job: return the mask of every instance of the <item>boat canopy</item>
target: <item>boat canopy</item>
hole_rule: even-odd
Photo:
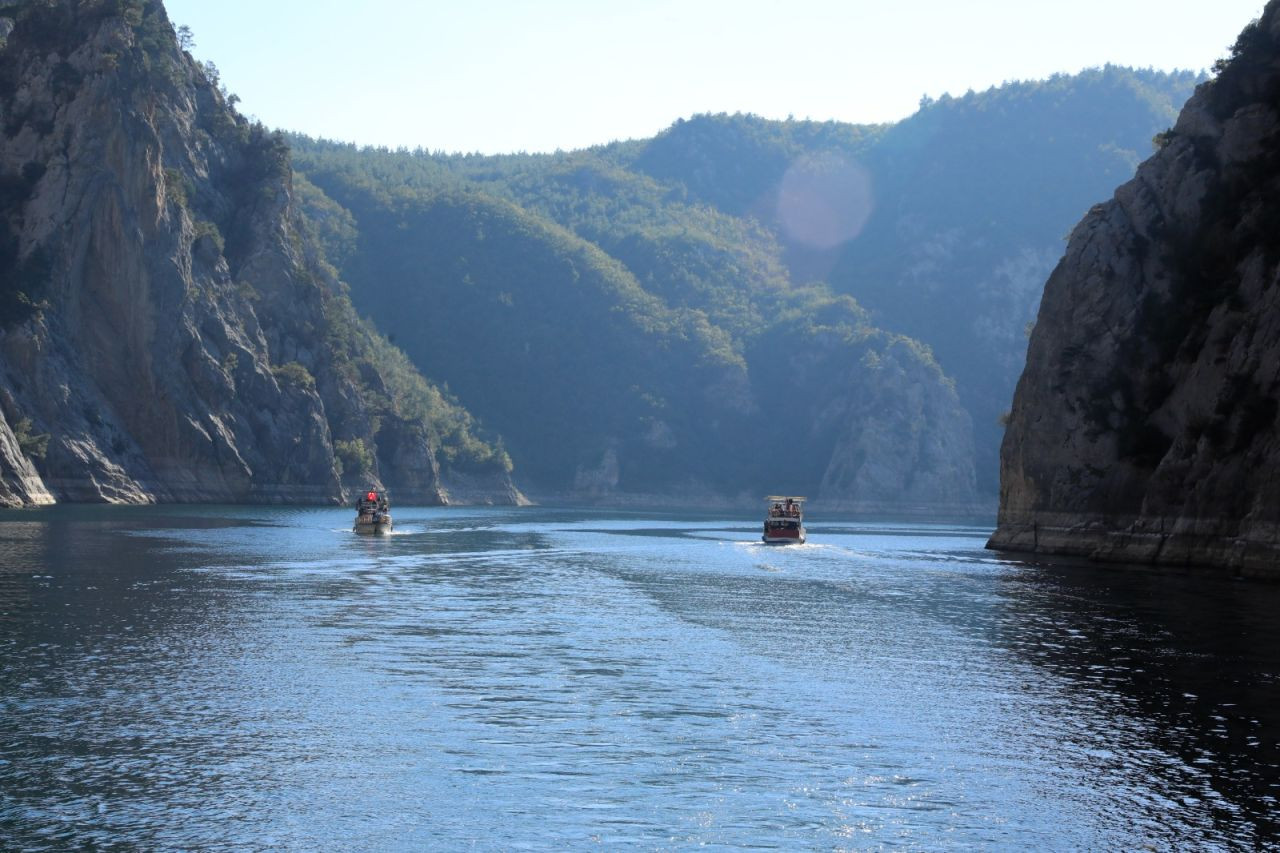
[[[768,512],[768,518],[786,518],[799,519],[802,515],[805,498],[793,496],[771,496],[766,499],[769,507]]]

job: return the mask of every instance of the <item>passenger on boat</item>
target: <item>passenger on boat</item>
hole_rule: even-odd
[[[357,508],[360,515],[379,514],[385,511],[387,507],[386,499],[376,491],[371,490],[359,499]]]

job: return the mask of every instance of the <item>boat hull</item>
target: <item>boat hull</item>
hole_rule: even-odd
[[[393,524],[389,516],[386,518],[376,521],[357,518],[353,527],[353,532],[366,535],[375,535],[388,534],[392,532]]]
[[[773,545],[804,544],[806,540],[806,532],[803,526],[794,529],[776,530],[772,530],[765,532],[762,536],[762,541],[766,544]]]

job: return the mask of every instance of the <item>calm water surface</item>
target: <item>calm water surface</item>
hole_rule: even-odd
[[[0,515],[0,848],[26,850],[96,849],[293,850],[556,849],[620,843],[644,849],[730,848],[1251,849],[1280,844],[1280,588],[1197,577],[1018,562],[982,550],[987,528],[812,522],[806,547],[758,546],[755,520],[546,510],[398,509],[396,536],[366,539],[349,533],[351,511],[171,507],[141,509],[71,508]]]

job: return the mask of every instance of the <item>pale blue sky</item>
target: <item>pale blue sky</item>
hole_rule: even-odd
[[[165,0],[171,19],[194,30],[196,57],[216,63],[228,88],[242,98],[240,109],[273,127],[357,143],[487,153],[578,149],[619,139],[650,137],[680,118],[703,112],[750,112],[767,117],[870,122],[896,121],[914,112],[921,96],[958,95],[1011,80],[1034,79],[1109,63],[1142,67],[1205,69],[1226,53],[1242,27],[1261,12],[1263,0],[1075,0],[1065,4],[1032,0],[918,0],[911,2],[840,0],[423,0]]]

